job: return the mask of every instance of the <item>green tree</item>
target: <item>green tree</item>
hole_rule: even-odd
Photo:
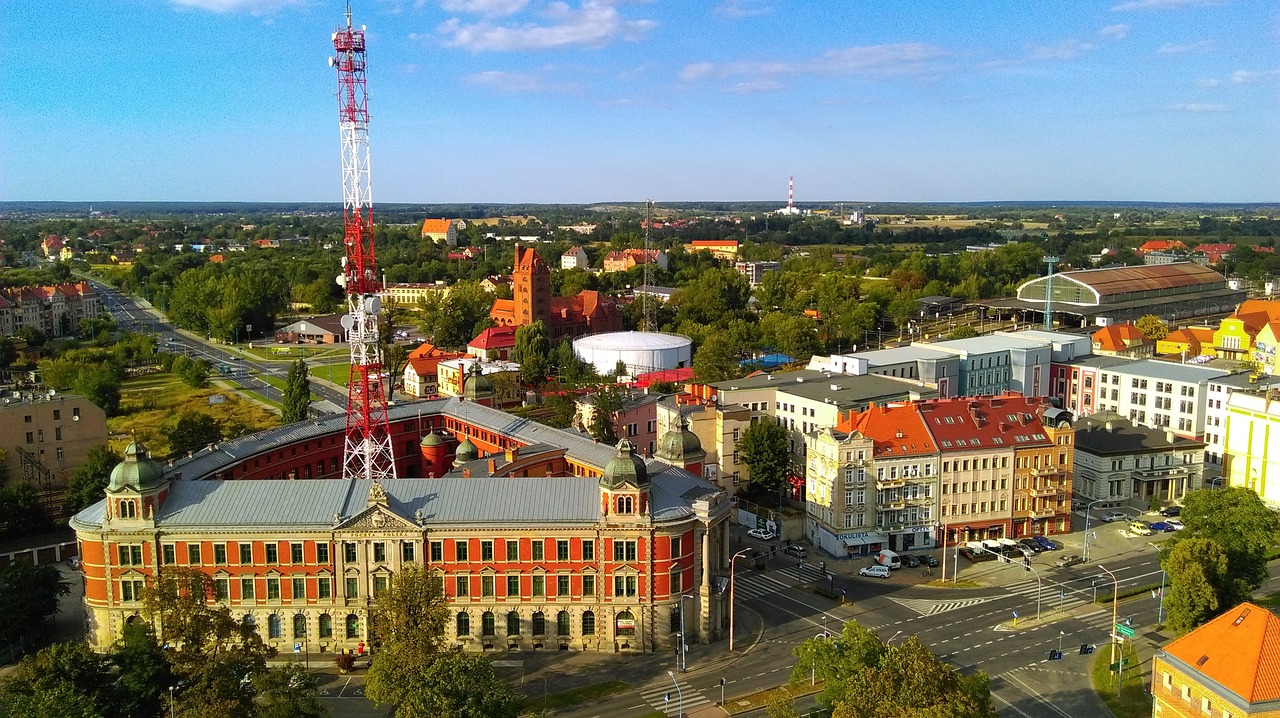
[[[20,339],[26,342],[27,346],[34,348],[44,346],[47,341],[46,335],[38,329],[28,326],[23,326],[18,329],[15,335]]]
[[[1139,318],[1134,324],[1140,332],[1150,340],[1154,341],[1158,341],[1165,338],[1169,333],[1169,328],[1159,317],[1153,314],[1148,314]]]
[[[596,442],[612,446],[617,444],[619,440],[615,426],[615,416],[622,406],[624,392],[619,388],[611,386],[602,389],[589,396],[587,400],[594,407],[588,423],[587,430]]]
[[[22,660],[0,689],[0,707],[10,702],[5,699],[16,699],[14,707],[53,704],[55,700],[66,696],[68,689],[83,698],[71,702],[76,715],[95,716],[107,716],[111,705],[111,680],[108,661],[83,642],[65,642],[53,644]],[[23,714],[15,710],[8,715],[66,715],[62,710],[47,713]],[[5,715],[6,711],[0,710],[0,715]]]
[[[253,687],[259,693],[256,718],[323,718],[330,713],[318,700],[318,678],[300,663],[293,662],[283,666],[273,668],[253,678]]]
[[[17,352],[13,340],[9,337],[0,337],[0,368],[9,368],[17,358]]]
[[[847,680],[843,699],[834,706],[833,718],[862,718],[868,716],[921,716],[955,718],[996,718],[987,677],[982,671],[966,676],[931,652],[916,635],[897,644],[886,646],[878,661],[853,673]]]
[[[736,348],[725,334],[716,332],[709,335],[694,354],[692,365],[694,375],[700,382],[711,383],[728,380],[740,375],[739,359]]]
[[[380,649],[375,655],[365,683],[367,697],[378,705],[393,703],[402,705],[396,714],[410,718],[417,716],[431,716],[431,712],[416,712],[416,695],[439,681],[432,669],[444,649],[444,631],[448,616],[447,603],[440,580],[419,564],[406,564],[388,588],[379,595],[373,613],[372,625],[380,643]]]
[[[308,369],[304,360],[300,359],[291,364],[286,377],[286,384],[283,394],[281,424],[292,424],[307,419],[310,403],[310,389]]]
[[[208,380],[212,367],[211,363],[205,359],[191,359],[180,355],[174,359],[171,371],[175,374],[187,385],[193,388],[203,388],[208,386]]]
[[[1221,545],[1214,540],[1203,538],[1193,538],[1181,541],[1167,553],[1162,562],[1169,581],[1164,603],[1169,628],[1182,635],[1201,625],[1233,605],[1234,581],[1229,573],[1227,556]]]
[[[797,359],[806,359],[815,352],[818,338],[814,322],[806,316],[776,312],[771,312],[761,319],[759,327],[762,341],[767,347]]]
[[[1179,542],[1195,538],[1205,538],[1215,540],[1225,551],[1233,584],[1230,591],[1221,595],[1224,610],[1244,600],[1267,579],[1266,559],[1269,548],[1275,543],[1276,535],[1280,530],[1280,518],[1268,508],[1254,491],[1243,487],[1230,487],[1216,490],[1199,490],[1186,493],[1181,518],[1185,527],[1165,543],[1165,552],[1172,551]]]
[[[854,621],[849,621],[844,624],[840,635],[828,638],[814,638],[805,640],[792,649],[797,660],[791,676],[791,684],[797,684],[813,679],[822,682],[823,690],[818,699],[820,704],[829,708],[844,701],[844,693],[849,677],[864,667],[876,664],[886,647],[875,633]]]
[[[109,443],[92,446],[87,453],[85,462],[74,470],[68,484],[64,505],[66,513],[72,514],[102,499],[112,470],[124,459],[120,454],[111,449]]]
[[[51,565],[34,566],[24,563],[15,562],[0,570],[0,611],[4,611],[5,621],[0,630],[0,645],[23,647],[32,645],[44,638],[47,632],[46,619],[58,612],[58,600],[69,593],[70,588],[57,569]]]
[[[220,441],[222,437],[221,428],[216,419],[208,414],[192,411],[184,411],[173,426],[167,430],[166,434],[171,446],[171,455],[176,457],[205,448],[208,445]]]
[[[961,339],[973,338],[978,336],[978,332],[971,326],[967,325],[959,325],[949,333],[948,338],[952,340]]]
[[[481,655],[452,651],[435,657],[431,665],[429,677],[424,675],[410,687],[400,686],[396,715],[401,718],[515,718],[518,714],[522,701],[506,683],[497,678],[491,662]]]
[[[462,348],[481,331],[491,324],[488,314],[494,299],[476,281],[459,282],[451,288],[447,297],[433,296],[420,303],[423,319],[421,330],[430,337],[435,345],[444,348]]]
[[[79,371],[71,390],[86,397],[105,412],[107,416],[114,416],[119,413],[120,405],[120,391],[121,381],[115,370],[105,365],[84,367]]]
[[[750,481],[754,485],[769,489],[781,489],[788,475],[790,464],[790,431],[772,421],[759,421],[751,425],[744,431],[738,444],[738,451],[741,461],[747,465],[750,471]]]
[[[540,387],[545,381],[551,367],[551,345],[543,321],[537,321],[520,327],[516,331],[512,359],[520,365],[521,380],[526,384]]]
[[[751,294],[750,284],[744,275],[731,268],[711,268],[699,273],[693,281],[675,293],[670,302],[677,311],[677,322],[690,321],[709,325],[730,321],[746,311]]]
[[[796,707],[794,696],[784,687],[779,687],[769,697],[766,706],[767,718],[802,718]]]
[[[150,626],[142,622],[126,623],[120,641],[113,646],[109,655],[112,662],[118,667],[119,675],[115,683],[111,702],[116,713],[122,717],[137,716],[157,716],[161,713],[167,687],[173,685],[172,671],[164,650],[156,640]]]

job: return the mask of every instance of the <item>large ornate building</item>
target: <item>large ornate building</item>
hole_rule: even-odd
[[[576,297],[556,297],[552,295],[549,268],[535,250],[516,244],[513,274],[513,299],[496,299],[491,309],[490,316],[498,326],[524,326],[542,320],[552,343],[558,343],[562,338],[622,330],[622,315],[610,299],[598,291],[582,290]]]
[[[340,479],[342,416],[292,425],[206,449],[165,467],[134,443],[113,473],[105,499],[72,518],[82,558],[90,642],[104,650],[116,640],[127,622],[143,618],[142,587],[167,566],[195,567],[212,577],[216,601],[256,628],[269,644],[288,650],[296,642],[311,652],[351,649],[370,641],[369,616],[378,596],[407,562],[422,563],[441,577],[449,603],[448,637],[466,650],[539,650],[650,651],[674,645],[683,607],[689,632],[704,641],[719,637],[728,609],[722,588],[728,571],[729,503],[723,491],[701,480],[694,455],[690,467],[640,458],[627,440],[612,448],[468,401],[448,399],[397,405],[390,416],[399,476],[423,476],[377,482]]]
[[[77,332],[81,319],[97,319],[103,312],[101,301],[91,285],[85,282],[44,286],[15,287],[0,291],[0,335],[12,336],[24,327],[35,329],[50,337],[60,337]]]

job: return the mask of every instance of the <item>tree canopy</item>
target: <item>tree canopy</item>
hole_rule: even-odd
[[[1234,604],[1235,582],[1229,574],[1227,555],[1220,544],[1211,539],[1193,538],[1180,542],[1169,552],[1162,563],[1168,575],[1168,587],[1164,600],[1168,626],[1181,636],[1211,619]]]
[[[765,420],[751,424],[742,434],[738,446],[739,457],[750,469],[750,481],[757,486],[770,489],[781,489],[790,471],[790,432],[784,427],[772,421]]]
[[[1195,538],[1206,538],[1217,542],[1226,553],[1229,573],[1234,583],[1232,590],[1221,597],[1225,600],[1224,610],[1243,600],[1267,579],[1266,561],[1268,552],[1280,531],[1280,517],[1266,505],[1253,490],[1243,487],[1229,487],[1215,490],[1203,489],[1186,493],[1180,518],[1185,526],[1165,544],[1165,556],[1181,542]]]
[[[306,363],[302,358],[290,364],[286,379],[286,384],[283,394],[281,424],[290,424],[298,422],[307,418],[310,405],[310,388],[309,375]]]

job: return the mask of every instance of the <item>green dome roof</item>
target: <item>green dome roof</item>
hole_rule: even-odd
[[[463,388],[463,399],[472,400],[492,397],[494,393],[494,385],[492,380],[481,372],[479,361],[471,365],[473,370],[469,372]]]
[[[605,467],[599,481],[601,487],[610,490],[621,488],[624,484],[629,484],[638,488],[647,487],[649,480],[645,463],[643,459],[635,453],[634,447],[628,439],[622,439],[617,446],[617,454]]]
[[[662,436],[657,453],[657,457],[664,460],[680,462],[692,458],[705,458],[705,452],[701,449],[700,439],[693,432],[688,429],[687,421],[682,417],[681,425],[678,430],[673,428]]]
[[[454,464],[456,466],[475,460],[480,457],[478,448],[468,437],[464,437],[463,442],[457,447]]]
[[[422,437],[420,444],[421,447],[438,447],[443,445],[444,441],[438,434],[431,432]]]
[[[133,440],[125,449],[123,461],[112,470],[107,492],[117,492],[126,488],[140,491],[153,488],[163,483],[164,470],[161,464],[150,459],[144,446]]]

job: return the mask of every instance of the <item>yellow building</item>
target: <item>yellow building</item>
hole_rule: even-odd
[[[1257,336],[1271,323],[1280,320],[1280,301],[1264,300],[1249,300],[1240,304],[1234,313],[1221,321],[1219,328],[1214,334],[1213,344],[1219,356],[1241,360],[1252,358],[1253,346]]]
[[[1266,502],[1273,505],[1280,505],[1280,392],[1237,390],[1230,395],[1227,402],[1224,437],[1223,478],[1228,485],[1248,487],[1253,490]]]
[[[1250,603],[1243,603],[1191,632],[1173,641],[1152,658],[1152,718],[1239,718],[1243,716],[1280,717],[1280,671],[1275,670],[1280,661],[1280,619],[1269,611]]]
[[[447,298],[450,292],[450,286],[442,281],[428,283],[394,283],[386,285],[379,294],[385,303],[394,301],[398,306],[409,308],[416,308],[422,300],[438,296],[442,298]]]
[[[1156,346],[1156,354],[1164,355],[1184,356],[1188,358],[1200,356],[1216,356],[1213,347],[1214,330],[1210,327],[1188,327],[1171,332],[1164,338],[1157,341]]]
[[[1270,322],[1259,331],[1254,340],[1252,358],[1265,374],[1280,375],[1280,318]]]

